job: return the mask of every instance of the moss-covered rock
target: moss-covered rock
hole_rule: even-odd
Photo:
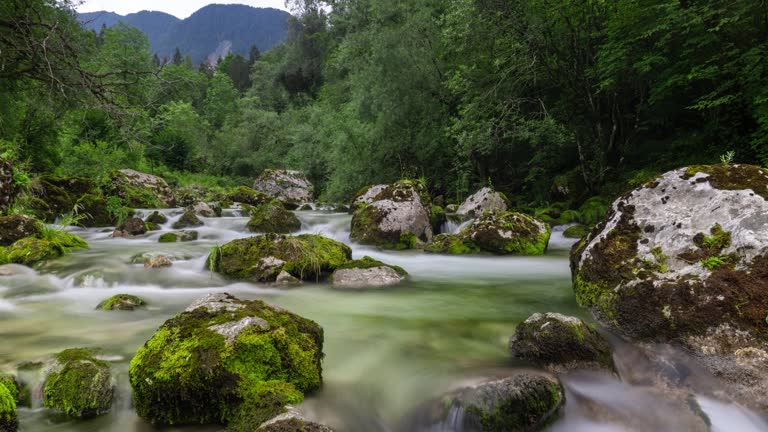
[[[255,181],[252,189],[262,192],[284,204],[287,209],[295,209],[302,204],[313,201],[314,193],[314,188],[312,184],[302,172],[289,170],[279,170],[265,169]]]
[[[684,168],[668,172],[615,201],[607,217],[585,238],[573,247],[571,254],[571,266],[577,302],[590,309],[603,324],[621,334],[638,339],[680,343],[716,375],[724,378],[723,389],[740,401],[768,409],[768,397],[762,389],[768,384],[768,375],[760,368],[740,358],[741,352],[759,352],[768,358],[768,337],[765,330],[768,307],[768,212],[768,171],[757,167],[742,165],[713,165]]]
[[[513,212],[496,213],[491,212],[483,214],[461,233],[476,244],[481,250],[497,254],[530,255],[542,255],[546,252],[551,232],[549,225],[525,214]]]
[[[535,313],[517,326],[515,333],[510,339],[509,347],[513,357],[530,362],[554,372],[562,372],[577,369],[597,369],[614,370],[611,345],[603,336],[580,319],[555,313]]]
[[[418,180],[401,180],[382,189],[372,198],[369,204],[359,203],[353,215],[350,238],[354,241],[360,243],[374,245],[389,249],[414,249],[422,242],[428,242],[432,238],[431,203],[426,186]]]
[[[255,430],[258,425],[283,411],[285,405],[300,403],[304,394],[318,389],[322,383],[323,329],[314,322],[260,301],[241,301],[227,294],[211,294],[189,306],[185,311],[164,323],[155,334],[137,353],[130,363],[130,381],[133,388],[134,404],[138,415],[156,424],[228,424],[235,430]]]
[[[130,169],[122,169],[114,172],[110,174],[110,179],[109,186],[106,191],[110,196],[114,195],[120,197],[126,205],[135,208],[163,208],[175,206],[176,201],[173,192],[168,185],[162,178]]]
[[[162,225],[168,222],[168,218],[163,214],[157,211],[155,211],[146,217],[145,221],[146,223],[150,223],[158,225]]]
[[[591,232],[589,228],[583,225],[574,225],[564,230],[563,236],[567,238],[579,239],[584,237]]]
[[[469,197],[457,208],[456,213],[470,217],[476,217],[487,212],[503,212],[507,211],[509,203],[505,196],[490,187],[484,187]]]
[[[467,236],[462,234],[440,234],[435,236],[430,243],[426,245],[424,250],[427,252],[434,253],[460,255],[476,254],[481,252],[480,248]]]
[[[247,228],[252,232],[265,233],[289,233],[297,231],[301,229],[301,223],[294,213],[288,210],[276,199],[271,202],[257,206],[251,213],[251,217],[247,224]]]
[[[30,217],[22,215],[13,215],[9,216],[0,216],[0,246],[8,246],[26,237],[39,235],[43,226],[36,220]]]
[[[79,222],[80,225],[88,227],[103,227],[114,226],[118,223],[117,216],[109,211],[109,204],[107,200],[99,195],[91,194],[84,194],[76,203],[78,210],[78,214],[82,216]],[[125,214],[129,211],[126,207]]]
[[[240,186],[227,194],[227,198],[229,201],[246,204],[252,206],[256,206],[268,203],[274,199],[265,193],[257,191],[251,188],[244,186]]]
[[[205,224],[196,216],[194,212],[190,211],[186,211],[179,219],[172,224],[173,229],[181,229],[191,227],[197,227]]]
[[[208,203],[200,201],[196,201],[187,207],[187,211],[191,212],[198,216],[210,218],[217,217],[221,217],[222,211],[221,206],[216,203]]]
[[[122,310],[131,311],[146,306],[146,302],[142,299],[136,296],[127,294],[118,294],[103,301],[97,305],[96,309],[109,311],[116,310]]]
[[[91,350],[80,348],[64,350],[54,357],[54,361],[48,368],[49,372],[43,386],[43,406],[61,411],[74,418],[89,418],[104,414],[111,408],[113,396],[113,384],[109,364],[95,358]]]
[[[95,183],[90,179],[82,177],[64,177],[49,175],[44,175],[33,181],[30,190],[32,198],[29,203],[30,209],[43,221],[51,223],[59,216],[73,212],[78,200],[86,194],[97,194]]]
[[[431,222],[433,233],[440,233],[441,229],[448,219],[446,212],[444,208],[440,206],[433,205],[431,211]]]
[[[159,243],[164,243],[185,242],[197,240],[199,236],[199,232],[192,230],[181,230],[183,231],[171,232],[162,234],[159,238]]]
[[[531,432],[541,430],[557,419],[564,400],[564,392],[558,380],[548,376],[519,372],[511,376],[483,383],[447,394],[436,400],[424,404],[405,420],[402,430],[441,430],[441,425],[450,424],[457,430],[485,432]],[[457,411],[464,414],[456,417]]]
[[[334,272],[332,277],[333,286],[339,288],[356,288],[379,287],[393,285],[401,282],[408,274],[402,267],[389,265],[365,255],[362,259],[350,261],[338,267]]]
[[[231,278],[265,281],[275,281],[280,272],[284,271],[301,280],[316,280],[324,278],[351,259],[351,249],[342,243],[317,235],[306,234],[297,236],[267,234],[232,241],[213,250],[208,260],[213,270]]]
[[[18,427],[17,410],[19,391],[15,381],[11,377],[0,374],[0,432],[16,432]]]
[[[46,229],[45,234],[41,233],[36,237],[33,236],[22,239],[5,248],[0,248],[0,263],[5,264],[10,263],[21,264],[29,266],[51,259],[59,257],[72,250],[87,248],[87,243],[81,238],[77,236],[63,231],[52,229]]]
[[[117,227],[113,233],[113,237],[131,237],[138,236],[146,234],[147,230],[147,226],[143,220],[137,217],[129,218]]]

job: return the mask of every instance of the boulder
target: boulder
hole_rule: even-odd
[[[535,313],[517,326],[515,333],[510,339],[509,347],[513,357],[524,360],[558,373],[579,369],[591,369],[614,370],[611,345],[605,338],[579,318],[564,315],[557,313]]]
[[[247,228],[252,232],[267,233],[289,233],[297,231],[301,229],[301,223],[294,213],[288,210],[276,199],[268,203],[259,205],[251,211],[251,217],[247,224]]]
[[[500,193],[489,187],[484,187],[466,199],[458,208],[455,213],[470,217],[476,217],[488,212],[506,212],[508,208],[508,204],[506,198]]]
[[[330,427],[307,420],[303,414],[296,408],[292,406],[286,406],[284,412],[269,420],[261,424],[255,432],[334,432]]]
[[[79,199],[88,194],[98,195],[95,182],[89,178],[81,177],[64,177],[49,175],[43,175],[33,181],[30,190],[30,197],[29,206],[36,216],[45,222],[52,223],[61,215],[72,213]]]
[[[417,247],[420,242],[428,242],[432,239],[431,213],[431,206],[428,192],[425,185],[419,181],[401,180],[385,188],[373,197],[371,203],[359,205],[353,214],[351,233],[351,239],[356,242],[374,245],[389,249],[412,249]]]
[[[162,255],[158,255],[152,257],[143,263],[145,268],[157,268],[172,267],[172,261],[167,257]]]
[[[9,216],[0,216],[0,246],[8,246],[26,237],[38,235],[41,231],[41,223],[30,217],[22,215],[13,215]]]
[[[135,217],[133,217],[128,219],[117,227],[113,233],[113,237],[130,237],[144,235],[147,231],[146,225],[142,219]]]
[[[162,178],[130,169],[124,169],[110,173],[111,187],[109,195],[115,195],[121,198],[127,206],[137,208],[163,208],[175,206],[176,202],[173,192],[166,182]]]
[[[529,432],[541,430],[556,419],[564,402],[564,391],[558,380],[549,376],[519,372],[511,376],[484,382],[473,386],[457,390],[425,404],[408,417],[402,430],[413,430],[428,431],[447,430],[489,432]]]
[[[221,217],[221,207],[214,205],[213,208],[210,204],[200,201],[198,201],[187,207],[187,211],[193,213],[198,216],[210,218],[217,217]]]
[[[606,326],[624,335],[637,339],[680,343],[718,376],[725,378],[730,394],[746,403],[768,409],[768,397],[762,390],[768,383],[766,369],[749,359],[768,358],[768,346],[765,341],[765,320],[768,309],[768,171],[752,165],[721,165],[688,167],[668,172],[615,201],[606,219],[572,249],[571,266],[577,301],[587,308]]]
[[[314,322],[258,300],[243,301],[226,294],[211,294],[197,300],[183,312],[165,322],[132,359],[129,373],[137,415],[155,424],[227,424],[232,431],[253,431],[262,423],[281,413],[286,405],[301,403],[305,392],[317,390],[322,383],[323,329]]]
[[[137,296],[125,294],[118,294],[103,301],[97,305],[96,309],[108,311],[117,310],[132,311],[138,308],[146,307],[146,302]]]
[[[194,212],[188,210],[176,221],[171,225],[175,229],[179,229],[191,227],[197,227],[205,224],[196,216]]]
[[[377,185],[368,186],[363,188],[357,192],[356,197],[353,201],[351,208],[354,210],[360,207],[362,207],[373,202],[376,196],[390,186],[386,184],[379,184]]]
[[[289,209],[294,209],[304,203],[313,202],[314,188],[305,175],[299,171],[283,170],[272,170],[268,169],[263,171],[254,183],[253,189],[266,194],[271,197],[280,201]]]
[[[476,254],[481,252],[480,248],[467,236],[463,234],[440,234],[432,238],[431,242],[425,246],[425,252],[447,254],[459,255]]]
[[[52,230],[47,238],[40,238],[33,236],[27,237],[17,241],[11,245],[5,248],[0,248],[0,263],[6,264],[11,263],[31,266],[44,261],[62,256],[69,251],[75,249],[80,249],[88,247],[87,243],[81,238],[75,235],[58,230]]]
[[[78,224],[87,227],[105,227],[114,226],[118,223],[117,216],[110,210],[110,206],[108,200],[98,195],[88,193],[84,195],[77,200],[76,205],[78,209],[77,214],[83,217],[78,222]],[[126,208],[120,210],[125,213],[129,213],[130,209]]]
[[[197,231],[191,230],[180,230],[182,231],[171,232],[162,234],[159,238],[159,243],[166,243],[183,242],[194,241],[198,239],[199,235]]]
[[[18,428],[17,407],[19,400],[19,389],[14,379],[8,376],[0,374],[0,432],[15,432]]]
[[[426,252],[449,254],[473,254],[481,252],[487,252],[500,255],[542,255],[546,252],[551,232],[549,225],[525,214],[510,212],[485,212],[457,234],[441,234],[435,237],[425,248]]]
[[[353,288],[380,287],[392,285],[399,283],[407,277],[407,272],[400,267],[387,265],[368,256],[364,256],[362,259],[347,262],[336,269],[332,276],[332,282],[334,287],[339,288]]]
[[[289,273],[283,270],[277,275],[275,282],[279,285],[293,285],[300,284],[301,280],[293,276]]]
[[[318,280],[326,277],[339,267],[351,260],[351,249],[342,243],[317,235],[307,234],[296,236],[272,234],[266,234],[232,241],[220,247],[214,249],[209,257],[208,262],[212,270],[231,278],[271,282],[275,281],[282,270],[301,280]]]
[[[227,199],[234,202],[256,206],[267,203],[273,200],[274,198],[264,193],[245,186],[240,186],[227,194]]]
[[[149,215],[145,220],[146,221],[144,222],[151,223],[158,225],[162,225],[168,222],[168,217],[163,214],[157,211],[155,211]]]
[[[111,408],[114,390],[110,368],[106,362],[96,359],[91,350],[80,348],[64,350],[55,356],[53,362],[46,367],[47,373],[43,386],[43,405],[48,408],[56,409],[74,418],[90,418],[105,414]]]
[[[190,206],[199,201],[205,202],[210,201],[221,201],[225,199],[226,195],[216,190],[216,189],[197,184],[192,184],[179,188],[174,191],[174,195],[177,206],[186,207]]]

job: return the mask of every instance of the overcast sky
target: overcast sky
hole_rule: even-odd
[[[76,9],[80,12],[109,11],[124,15],[144,10],[162,11],[183,19],[189,16],[196,11],[209,4],[244,4],[256,7],[269,7],[287,10],[285,7],[285,0],[247,0],[231,1],[223,0],[217,1],[195,0],[85,0],[81,6]]]

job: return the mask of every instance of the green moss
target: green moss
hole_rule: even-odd
[[[490,404],[486,406],[473,404],[467,407],[467,414],[479,420],[483,431],[492,432],[526,431],[539,430],[556,418],[554,414],[562,403],[563,395],[557,382],[550,382],[546,384],[537,383],[524,390],[524,394],[502,398],[494,405]]]
[[[289,233],[297,231],[301,229],[301,223],[294,213],[285,209],[285,207],[278,200],[273,200],[268,203],[257,206],[251,213],[251,217],[247,224],[247,228],[252,232],[269,233]]]
[[[273,308],[260,301],[236,301],[242,308],[229,311],[210,312],[202,308],[181,314],[167,321],[149,341],[137,352],[130,365],[130,376],[137,413],[142,417],[159,424],[199,424],[224,423],[241,431],[247,425],[256,426],[281,411],[286,403],[300,403],[304,393],[318,389],[322,381],[322,371],[320,363],[322,357],[323,331],[317,324],[286,311]],[[246,328],[230,342],[209,327],[216,325],[235,322],[247,317],[258,317],[267,322],[268,326]]]
[[[178,241],[178,236],[174,233],[163,233],[159,238],[159,242],[162,243],[173,243]]]
[[[66,350],[55,356],[57,364],[45,380],[43,391],[43,403],[45,407],[59,410],[72,417],[79,418],[87,418],[96,416],[106,413],[111,407],[113,392],[112,379],[108,363],[95,359],[91,350],[78,348]]]
[[[269,203],[273,199],[266,194],[244,186],[240,186],[229,192],[226,197],[230,201],[242,203],[254,206]]]
[[[589,228],[583,225],[575,225],[568,228],[563,232],[563,236],[567,238],[582,238],[589,234],[590,230]]]
[[[102,301],[95,309],[111,311],[112,310],[133,310],[139,307],[145,306],[146,302],[142,299],[136,296],[125,294],[119,294]]]
[[[731,165],[718,164],[716,165],[703,165],[691,166],[687,168],[682,178],[689,179],[693,177],[698,173],[707,174],[707,177],[697,180],[703,182],[709,182],[712,187],[722,190],[745,190],[750,189],[763,198],[768,200],[768,170],[756,166],[739,164]]]
[[[701,261],[701,265],[705,268],[711,270],[718,268],[727,264],[727,257],[713,256],[705,259]]]
[[[602,317],[608,320],[614,320],[616,315],[614,302],[615,298],[615,293],[611,290],[602,287],[600,284],[586,281],[582,276],[577,274],[575,278],[575,292],[577,301],[580,306],[599,310]]]
[[[119,221],[109,210],[109,206],[107,200],[103,197],[92,194],[85,194],[77,202],[78,214],[84,217],[78,222],[85,227],[105,227],[117,225]]]
[[[9,263],[15,263],[30,266],[46,260],[59,257],[73,249],[83,248],[87,248],[87,243],[79,237],[72,234],[57,230],[52,229],[50,230],[44,230],[42,236],[47,238],[27,237],[16,242],[10,246],[0,251],[0,262]]]
[[[347,269],[366,269],[378,267],[389,267],[395,270],[399,275],[403,276],[407,276],[408,274],[402,267],[390,265],[384,263],[380,261],[374,259],[369,256],[365,256],[362,258],[357,260],[349,261],[339,266],[336,270]]]
[[[447,217],[445,209],[441,206],[433,205],[431,211],[431,222],[432,228],[434,233],[439,233],[443,224],[447,221]]]
[[[168,221],[167,217],[163,214],[158,212],[159,211],[155,211],[146,218],[145,221],[147,223],[152,223],[157,225],[161,225],[167,223]]]
[[[440,234],[435,236],[430,243],[426,245],[425,252],[459,255],[477,254],[477,253],[481,252],[479,247],[470,239],[466,235],[456,234]]]
[[[162,229],[159,225],[151,222],[145,222],[145,225],[146,231],[157,231]]]
[[[17,410],[16,399],[11,390],[2,383],[0,383],[0,431],[6,432],[15,431],[18,424],[17,419]]]
[[[317,280],[328,276],[337,268],[351,259],[351,249],[342,243],[317,235],[306,234],[298,236],[268,234],[233,241],[221,246],[218,256],[208,259],[214,270],[226,276],[241,279],[274,280],[279,272],[283,270],[302,280]],[[282,265],[266,268],[261,265],[262,259],[271,261],[272,257],[285,262]]]
[[[462,235],[466,235],[482,250],[497,254],[532,255],[542,255],[546,252],[552,229],[546,223],[541,230],[541,223],[532,217],[524,214],[512,212],[486,213],[475,221]]]
[[[196,216],[194,212],[190,211],[186,211],[177,221],[172,224],[173,229],[180,229],[190,227],[195,227],[204,225],[204,223]]]

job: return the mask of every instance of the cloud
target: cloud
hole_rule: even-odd
[[[141,10],[162,11],[183,19],[189,16],[196,11],[209,4],[244,4],[255,7],[270,7],[285,10],[287,10],[284,0],[251,0],[229,1],[224,0],[220,1],[192,0],[134,0],[130,1],[120,0],[86,0],[76,9],[80,12],[109,11],[124,15],[141,11]]]

